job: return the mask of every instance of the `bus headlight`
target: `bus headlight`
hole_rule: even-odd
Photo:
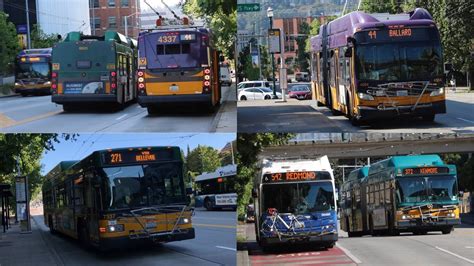
[[[449,214],[448,212],[447,217],[454,218],[456,217],[456,214],[452,212],[450,213]]]
[[[51,83],[52,82],[48,81],[43,84],[44,85],[51,85]]]
[[[443,94],[444,92],[444,88],[442,87],[430,93],[430,96],[438,96]]]
[[[373,96],[372,96],[368,94],[359,92],[358,95],[359,98],[363,100],[374,100]]]
[[[122,224],[117,224],[113,225],[109,225],[107,228],[108,232],[120,232],[124,231],[124,225]]]
[[[20,86],[21,85],[17,82],[16,81],[14,85],[16,86]]]
[[[178,224],[182,225],[180,224],[186,224],[190,223],[190,219],[188,218],[180,218]]]
[[[401,219],[404,220],[408,219],[409,217],[406,215],[402,215]]]

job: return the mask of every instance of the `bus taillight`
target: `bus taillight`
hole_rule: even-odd
[[[138,94],[141,95],[146,95],[145,82],[144,73],[143,71],[139,71],[137,72],[138,80]]]
[[[205,69],[204,70],[204,74],[209,75],[211,72],[212,71],[208,68],[207,68]]]
[[[203,72],[204,72],[203,90],[204,93],[208,93],[212,90],[210,88],[211,84],[210,78],[211,79],[210,73],[211,75],[211,70],[209,68],[205,68]]]
[[[111,89],[111,93],[116,93],[117,85],[117,72],[113,71],[110,74]]]
[[[52,72],[51,77],[51,93],[53,94],[57,94],[57,83],[58,73],[56,72]]]

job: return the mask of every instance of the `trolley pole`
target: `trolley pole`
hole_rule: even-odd
[[[31,49],[31,37],[30,30],[29,13],[29,9],[28,0],[25,0],[26,6],[26,13],[27,29],[27,45],[28,49]]]

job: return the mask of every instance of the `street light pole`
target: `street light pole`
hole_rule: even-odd
[[[276,92],[275,67],[274,53],[272,51],[271,55],[272,63],[272,70],[273,88],[273,96],[276,100],[277,97]],[[273,10],[270,6],[267,10],[267,16],[269,17],[270,21],[270,29],[273,29]]]
[[[29,9],[28,0],[25,0],[26,6],[26,14],[27,30],[27,45],[28,49],[31,49],[31,37],[30,30],[29,13]]]

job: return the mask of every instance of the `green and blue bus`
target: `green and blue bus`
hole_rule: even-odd
[[[52,53],[52,78],[51,83],[52,101],[58,104],[62,104],[65,111],[73,110],[92,103],[101,104],[108,103],[123,108],[126,103],[136,99],[137,42],[134,40],[114,31],[106,31],[104,36],[100,37],[83,35],[79,32],[72,32],[68,34],[64,41],[54,45]]]

